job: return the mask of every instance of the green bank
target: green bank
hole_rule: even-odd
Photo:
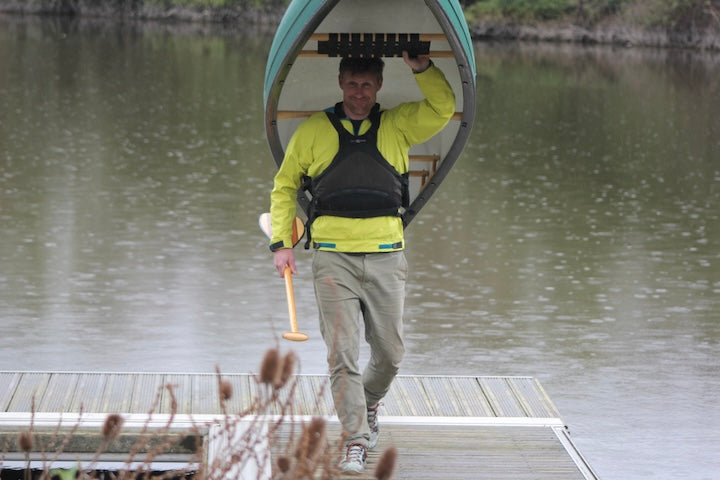
[[[720,0],[461,0],[461,4],[474,39],[522,40],[632,45],[662,47],[678,47],[711,50],[720,50]],[[0,13],[13,14],[46,14],[85,17],[106,17],[128,19],[205,22],[212,23],[277,25],[289,1],[285,0],[0,0]]]

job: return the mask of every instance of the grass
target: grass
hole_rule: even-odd
[[[33,402],[29,424],[17,430],[15,438],[5,440],[0,458],[0,480],[56,480],[92,480],[181,479],[208,480],[236,478],[242,473],[244,479],[251,472],[259,478],[268,478],[263,472],[263,466],[272,465],[270,479],[331,479],[338,475],[338,464],[344,443],[342,438],[329,439],[326,418],[317,416],[301,422],[293,417],[293,400],[297,382],[294,372],[297,364],[295,355],[291,352],[282,355],[276,348],[266,352],[258,375],[253,377],[258,387],[249,407],[241,412],[229,412],[227,406],[234,394],[232,384],[217,371],[217,394],[222,413],[212,420],[191,418],[179,423],[176,417],[178,409],[171,385],[165,385],[158,391],[153,405],[144,421],[133,426],[127,416],[116,413],[109,414],[90,432],[82,420],[82,411],[75,422],[59,422],[51,431],[40,427]],[[398,452],[391,446],[382,454],[374,473],[376,478],[386,480],[392,478]],[[177,456],[180,452],[185,463],[171,471],[159,472],[152,465],[171,454]],[[4,462],[15,451],[24,457],[25,468],[20,472],[3,469]],[[78,445],[84,445],[82,466],[71,468],[58,468],[58,460],[72,458],[79,460]],[[163,394],[170,397],[170,413],[160,416],[155,414]],[[121,467],[112,471],[103,466],[109,457],[119,455]]]
[[[485,17],[500,17],[526,20],[531,19],[547,20],[562,17],[577,7],[577,1],[572,0],[481,0],[466,7],[465,11],[466,17],[470,20]]]
[[[502,25],[515,24],[530,24],[536,27],[551,29],[557,25],[580,25],[584,27],[615,25],[624,28],[679,33],[720,32],[720,0],[459,0],[470,26],[484,22]],[[251,18],[257,20],[257,15],[269,14],[273,22],[284,10],[291,0],[0,0],[0,6],[3,11],[15,11],[75,15],[117,16],[138,15],[152,18],[170,13],[179,18],[196,19],[199,11],[216,21]],[[256,16],[244,16],[249,12],[255,12]]]
[[[643,20],[650,26],[674,30],[701,27],[720,28],[720,1],[716,0],[473,0],[464,2],[466,17],[470,23],[483,19],[499,19],[507,21],[533,21],[537,22],[563,20],[571,20],[589,24],[599,23],[611,18],[626,18],[641,10],[644,16]]]

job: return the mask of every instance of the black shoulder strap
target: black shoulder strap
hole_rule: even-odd
[[[349,133],[342,125],[338,116],[335,112],[326,112],[327,117],[339,135],[348,135]]]
[[[339,132],[346,131],[340,122],[340,118],[345,118],[345,114],[342,106],[342,102],[337,102],[332,110],[333,111],[326,110],[325,112],[328,118]],[[379,103],[375,103],[371,110],[371,111],[367,118],[371,121],[371,128],[377,130],[379,126],[380,115],[381,113]]]

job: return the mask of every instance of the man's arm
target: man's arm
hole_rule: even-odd
[[[296,213],[296,196],[305,172],[302,166],[301,152],[308,150],[302,144],[302,124],[290,140],[284,159],[274,179],[274,186],[270,195],[271,205],[270,211],[271,215],[272,235],[270,242],[270,247],[274,254],[273,262],[281,277],[286,267],[290,267],[292,273],[297,273],[293,252],[292,233],[292,226]]]
[[[454,93],[441,70],[433,64],[428,56],[409,57],[407,53],[403,51],[403,58],[405,62],[413,71],[415,80],[425,98],[421,101],[404,103],[395,108],[391,109],[389,119],[398,130],[402,131],[410,145],[422,143],[426,141],[445,127],[455,111],[456,101]]]
[[[271,214],[272,236],[270,240],[270,248],[274,254],[274,264],[282,278],[285,267],[290,267],[293,274],[297,273],[293,254],[292,233],[292,223],[296,213],[296,201],[295,196],[300,183],[294,180],[293,169],[290,165],[291,161],[287,155],[274,180],[274,187],[271,193]]]

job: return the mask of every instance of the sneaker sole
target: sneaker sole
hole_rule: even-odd
[[[354,473],[359,474],[363,473],[365,469],[363,466],[356,465],[354,466],[344,466],[340,468],[341,472],[346,473]]]

